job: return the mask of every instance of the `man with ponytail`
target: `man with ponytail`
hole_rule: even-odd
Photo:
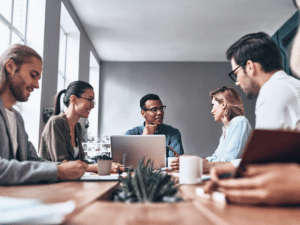
[[[0,149],[0,185],[7,185],[46,182],[53,182],[58,179],[62,180],[73,179],[78,179],[84,174],[87,164],[79,160],[71,162],[64,162],[60,164],[56,163],[50,162],[37,156],[37,152],[29,140],[24,127],[24,123],[21,114],[12,107],[18,102],[25,102],[29,99],[30,94],[35,88],[39,88],[39,81],[41,77],[42,67],[42,59],[39,54],[29,47],[25,45],[18,45],[13,45],[4,52],[0,59]]]

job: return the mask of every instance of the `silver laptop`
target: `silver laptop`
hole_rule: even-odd
[[[166,139],[165,135],[111,135],[111,149],[113,161],[119,163],[123,164],[123,157],[125,154],[125,161],[126,167],[131,167],[136,168],[139,160],[143,159],[145,156],[145,162],[147,162],[149,158],[153,161],[153,165],[154,169],[158,169],[166,167]]]

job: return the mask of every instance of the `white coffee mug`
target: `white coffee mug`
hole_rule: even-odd
[[[179,160],[180,162],[179,177],[180,179],[179,180],[181,184],[195,184],[201,182],[202,170],[202,158],[201,158],[197,156],[181,156]]]
[[[99,176],[104,175],[110,175],[111,171],[112,161],[112,159],[108,160],[110,159],[97,159],[98,174]]]

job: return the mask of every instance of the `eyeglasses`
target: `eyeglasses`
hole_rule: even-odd
[[[82,98],[88,100],[90,103],[91,107],[96,105],[96,101],[95,101],[92,99],[87,98],[83,97],[79,97],[77,98]]]
[[[246,64],[247,61],[246,61],[241,64],[228,74],[229,77],[235,82],[237,82],[238,81],[237,74],[235,74],[236,70],[238,69],[245,64]]]
[[[159,107],[154,107],[149,109],[145,109],[145,108],[142,110],[147,111],[152,111],[150,112],[155,113],[159,110],[161,112],[165,111],[166,107],[167,106],[160,106],[162,107],[157,108]]]

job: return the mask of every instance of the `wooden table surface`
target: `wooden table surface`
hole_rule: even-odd
[[[260,224],[300,224],[300,206],[294,207],[273,207],[251,206],[236,205],[217,202],[197,196],[194,190],[202,185],[182,185],[179,189],[181,195],[185,198],[185,202],[173,203],[155,203],[145,204],[137,203],[129,204],[112,202],[107,200],[111,195],[112,191],[118,186],[118,182],[65,182],[50,184],[11,186],[0,186],[0,196],[6,196],[24,198],[36,198],[40,199],[46,203],[54,203],[72,200],[76,202],[76,210],[66,217],[64,224],[147,224],[211,224],[243,224],[247,225]]]

